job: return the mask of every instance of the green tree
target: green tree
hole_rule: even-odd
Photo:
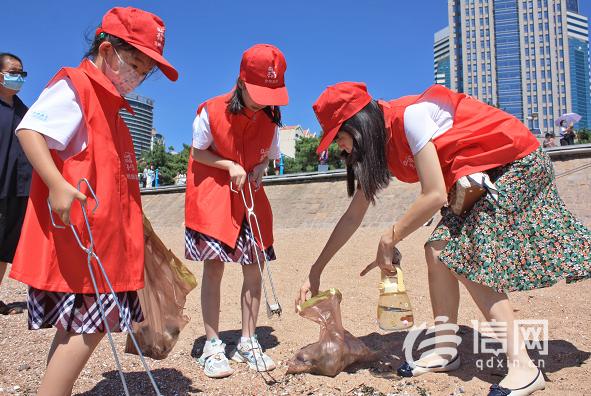
[[[316,171],[319,163],[319,157],[316,151],[321,139],[317,137],[302,137],[296,141],[295,154],[295,158],[284,158],[284,165],[285,173],[308,172]],[[344,164],[340,158],[340,152],[336,144],[332,144],[329,148],[328,163],[330,169],[336,169],[343,168]]]
[[[166,152],[164,146],[161,144],[156,143],[151,151],[144,151],[140,159],[139,164],[140,168],[139,171],[142,172],[144,167],[154,165],[154,169],[158,169],[159,175],[159,185],[169,185],[174,183],[174,178],[177,174],[186,172],[190,150],[190,145],[183,144],[183,150],[177,154],[173,154],[170,152]],[[172,146],[168,149],[172,152],[173,147]]]
[[[169,166],[173,172],[175,176],[179,173],[186,173],[188,164],[191,146],[183,143],[183,149],[177,154],[167,153],[169,157]]]
[[[587,128],[581,128],[576,132],[577,138],[579,143],[582,144],[590,143],[591,141],[591,131]]]

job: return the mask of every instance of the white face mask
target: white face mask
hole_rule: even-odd
[[[111,81],[121,95],[125,95],[133,91],[142,82],[143,78],[133,67],[123,61],[115,49],[113,49],[118,58],[119,66],[118,72],[116,72],[111,68],[107,62],[105,62],[106,67],[105,72],[106,75]]]

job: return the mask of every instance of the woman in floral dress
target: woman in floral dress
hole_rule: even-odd
[[[550,286],[562,279],[570,282],[591,277],[591,233],[567,210],[556,189],[552,163],[528,129],[513,116],[470,97],[436,85],[419,95],[403,97],[389,102],[373,100],[362,83],[344,82],[327,88],[313,106],[324,132],[317,152],[322,152],[335,140],[346,157],[348,193],[353,197],[349,207],[338,223],[300,290],[296,303],[304,302],[309,294],[318,294],[320,277],[325,266],[358,228],[370,203],[374,203],[377,192],[389,185],[390,173],[405,183],[421,182],[421,193],[407,211],[380,239],[376,259],[363,270],[361,276],[377,266],[387,275],[395,272],[391,259],[395,245],[420,227],[441,209],[442,219],[425,245],[430,295],[436,324],[457,324],[460,282],[464,285],[488,321],[504,322],[507,326],[505,337],[508,373],[500,383],[491,386],[489,396],[528,395],[545,387],[544,377],[529,357],[522,336],[514,328],[514,312],[506,294],[511,291],[528,290]],[[435,350],[416,361],[407,361],[397,370],[400,376],[415,376],[428,372],[450,371],[461,367],[457,344],[443,337],[455,334],[449,327],[437,330]],[[485,172],[496,187],[496,194],[486,193],[466,212],[456,216],[447,205],[449,195],[459,178]]]

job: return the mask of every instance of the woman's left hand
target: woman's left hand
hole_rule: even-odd
[[[382,235],[379,242],[376,256],[376,260],[366,266],[360,274],[362,277],[374,268],[379,267],[385,275],[391,276],[396,274],[396,270],[392,262],[394,251],[395,243],[393,239],[393,234],[390,229],[388,232]]]
[[[255,189],[259,189],[262,184],[262,179],[266,172],[268,165],[268,161],[263,161],[263,162],[255,166],[252,171],[250,175],[250,179],[255,183]]]

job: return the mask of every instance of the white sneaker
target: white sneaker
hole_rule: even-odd
[[[225,354],[225,344],[220,340],[214,338],[206,343],[201,357],[197,360],[200,365],[203,366],[205,375],[211,378],[221,378],[229,376],[233,374],[235,370],[230,367],[229,362]]]
[[[271,371],[277,367],[271,357],[264,353],[257,339],[256,335],[251,337],[249,341],[239,343],[231,355],[231,360],[238,362],[244,362],[248,364],[250,368],[259,372]]]

